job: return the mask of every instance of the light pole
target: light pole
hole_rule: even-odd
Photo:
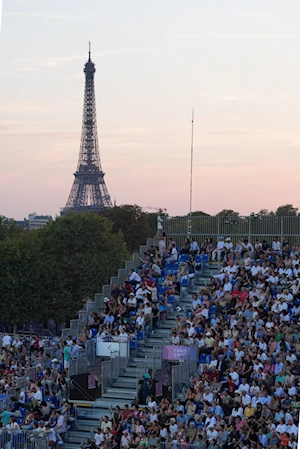
[[[189,237],[191,236],[192,232],[192,197],[193,177],[193,150],[194,130],[194,107],[192,110],[191,132],[191,146],[190,167],[190,205],[188,218],[187,235]]]

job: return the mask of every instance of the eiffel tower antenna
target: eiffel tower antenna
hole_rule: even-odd
[[[82,129],[80,149],[77,170],[74,174],[75,178],[65,208],[62,209],[61,216],[71,210],[75,212],[94,211],[98,211],[107,207],[112,207],[112,203],[104,179],[104,174],[101,165],[98,141],[96,112],[94,76],[96,70],[95,65],[91,60],[91,42],[89,42],[89,58],[84,67],[85,79],[85,87],[83,113]]]

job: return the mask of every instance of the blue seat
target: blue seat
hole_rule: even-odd
[[[189,282],[188,278],[183,278],[181,284],[182,287],[188,287]]]
[[[130,343],[130,349],[136,349],[136,340],[131,340]]]
[[[174,262],[173,265],[173,271],[176,270],[178,270],[179,266],[179,263],[178,262]]]
[[[20,408],[20,411],[23,418],[27,417],[26,416],[26,408],[22,408],[24,407]]]
[[[196,254],[195,258],[195,262],[198,263],[202,262],[201,261],[201,255],[200,254]]]
[[[95,337],[97,334],[97,329],[96,328],[92,328],[92,337]]]
[[[214,304],[209,310],[209,314],[216,314],[217,312],[217,308]]]
[[[138,330],[137,336],[137,340],[143,340],[144,336],[144,332],[140,330],[139,332]]]
[[[166,286],[160,286],[158,292],[160,295],[166,294],[165,293],[167,289]]]
[[[204,264],[208,264],[209,260],[208,258],[208,254],[204,254],[202,258],[202,263]]]
[[[168,303],[171,304],[175,303],[174,302],[174,295],[169,295],[168,299]]]
[[[179,257],[179,262],[186,262],[186,254],[181,254]]]
[[[205,364],[206,362],[207,356],[208,355],[204,353],[200,355],[199,363],[201,364]]]
[[[167,262],[165,266],[165,270],[172,270],[173,266],[173,263],[171,262]]]
[[[130,314],[130,316],[136,316],[137,312],[136,314],[136,311],[131,311]]]

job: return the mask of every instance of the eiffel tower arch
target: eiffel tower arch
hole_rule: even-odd
[[[75,212],[93,211],[97,211],[113,206],[104,179],[104,174],[101,165],[98,140],[95,96],[94,75],[96,70],[95,65],[91,60],[91,49],[89,44],[89,58],[84,68],[85,78],[85,86],[82,129],[81,140],[78,164],[76,172],[74,174],[75,178],[66,204],[60,215],[64,215],[71,210]]]

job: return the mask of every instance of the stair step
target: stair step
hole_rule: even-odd
[[[130,384],[132,383],[136,376],[131,378],[130,377],[126,377],[122,376],[120,377],[113,382],[114,384],[117,383],[122,383],[125,387],[125,385]]]
[[[136,391],[135,391],[131,393],[125,393],[117,391],[110,391],[103,393],[103,395],[104,398],[110,398],[108,399],[119,397],[117,398],[125,399],[129,402],[135,400],[136,398]]]
[[[122,378],[112,384],[113,387],[123,388],[127,388],[134,389],[136,388],[136,380],[134,379],[131,380],[131,382],[128,382],[124,383],[124,378]]]

